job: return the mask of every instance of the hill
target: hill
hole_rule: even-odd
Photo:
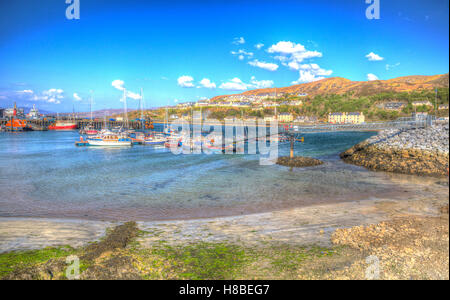
[[[307,94],[311,96],[319,95],[352,93],[355,96],[367,96],[385,92],[408,92],[426,90],[430,90],[436,88],[448,87],[449,81],[449,74],[427,76],[417,75],[400,77],[387,80],[363,81],[352,81],[348,79],[339,77],[328,78],[313,82],[295,85],[287,87],[259,89],[246,91],[239,95],[256,96],[266,94],[278,94],[282,93],[291,94]],[[211,99],[213,101],[222,99],[230,95],[217,96]]]

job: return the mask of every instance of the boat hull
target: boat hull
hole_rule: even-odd
[[[72,124],[70,125],[52,125],[47,128],[50,130],[61,130],[59,131],[66,130],[73,130],[77,129],[77,125],[76,124]]]
[[[89,147],[90,146],[95,146],[114,147],[119,147],[130,146],[132,145],[131,141],[122,141],[116,142],[102,141],[98,141],[88,140]]]
[[[146,141],[148,140],[144,141],[144,144],[149,145],[164,145],[165,143],[165,141]]]

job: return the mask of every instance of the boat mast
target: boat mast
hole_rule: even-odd
[[[164,123],[165,132],[168,133],[168,106],[166,106],[165,118]]]
[[[128,123],[127,108],[126,89],[124,89],[123,99],[124,105],[124,123],[127,130],[128,128]]]
[[[140,104],[139,102],[140,108],[140,119],[143,120],[144,116],[144,109],[143,105],[144,97],[143,90],[141,87],[140,92]]]
[[[93,99],[92,93],[93,94],[91,90],[90,93],[90,120],[91,124],[93,120],[92,105]]]

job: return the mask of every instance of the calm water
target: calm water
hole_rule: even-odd
[[[147,146],[136,146],[118,149],[75,147],[73,142],[80,137],[77,132],[50,132],[0,133],[0,216],[17,216],[86,218],[104,220],[144,220],[189,218],[244,214],[319,203],[357,200],[389,196],[399,192],[399,188],[383,173],[370,172],[358,167],[345,164],[338,159],[338,153],[367,138],[374,133],[326,133],[305,135],[305,143],[296,146],[296,154],[323,159],[327,164],[318,167],[292,170],[278,165],[260,166],[258,155],[174,155],[169,150]],[[289,145],[280,145],[280,155],[288,155]]]

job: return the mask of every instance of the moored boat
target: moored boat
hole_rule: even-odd
[[[149,145],[162,145],[166,143],[167,139],[164,134],[154,134],[156,135],[151,135],[144,138],[144,144]]]
[[[77,123],[72,121],[68,121],[58,120],[56,121],[47,128],[50,130],[73,130],[77,129]]]
[[[92,135],[96,135],[100,132],[98,130],[94,128],[95,127],[90,124],[84,127],[85,128],[80,129],[80,134]]]
[[[165,142],[164,145],[166,148],[177,148],[181,146],[182,146],[182,136],[178,135],[172,135],[168,137]]]
[[[132,144],[132,139],[124,135],[117,134],[110,132],[111,133],[107,133],[96,135],[97,136],[88,137],[86,140],[89,146],[105,146],[110,147],[131,146]]]
[[[14,132],[21,131],[31,131],[32,129],[28,124],[26,120],[14,118],[12,118],[5,124],[3,130],[6,131],[16,131]]]

